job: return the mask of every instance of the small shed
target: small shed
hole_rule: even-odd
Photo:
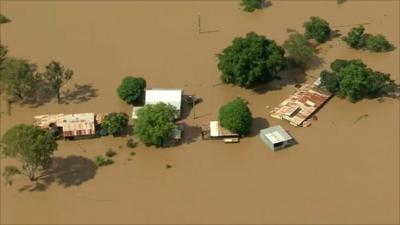
[[[260,130],[260,137],[263,142],[273,151],[281,149],[293,144],[293,138],[280,126],[273,126],[275,127],[271,127],[264,129]]]
[[[182,99],[183,91],[180,89],[147,89],[145,93],[145,104],[156,104],[162,102],[166,104],[169,104],[173,106],[177,109],[176,119],[180,118],[181,116]]]

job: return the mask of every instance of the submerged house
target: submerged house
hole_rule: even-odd
[[[96,133],[96,118],[99,118],[93,113],[81,113],[79,114],[49,114],[36,116],[34,117],[35,121],[34,124],[44,129],[51,129],[55,132],[57,132],[57,136],[61,136],[65,138],[82,137],[94,136]]]
[[[224,128],[220,125],[219,121],[210,121],[208,125],[206,125],[202,126],[201,131],[202,129],[202,138],[205,139],[210,139],[229,138],[239,138],[240,136],[241,135],[232,132]]]
[[[175,117],[175,119],[179,119],[181,117],[182,101],[183,90],[179,89],[147,89],[145,92],[145,105],[150,104],[156,104],[162,102],[166,104],[169,104],[173,106],[177,109],[177,113]]]
[[[289,146],[293,144],[293,138],[280,126],[273,126],[275,127],[271,127],[264,129],[260,130],[260,137],[263,142],[273,151],[281,149]]]
[[[315,85],[305,85],[299,89],[285,100],[278,106],[273,109],[270,113],[271,116],[275,118],[288,121],[291,124],[295,126],[306,126],[306,123],[303,123],[311,117],[313,113],[323,106],[332,96],[332,94],[319,88]]]

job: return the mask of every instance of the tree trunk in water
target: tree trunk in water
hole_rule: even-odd
[[[62,103],[61,102],[60,95],[60,91],[58,88],[57,92],[57,96],[58,104]]]

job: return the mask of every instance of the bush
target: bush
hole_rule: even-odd
[[[127,114],[123,113],[111,113],[107,115],[106,115],[104,119],[101,124],[101,128],[105,130],[110,134],[114,136],[114,137],[121,136],[126,129],[127,127],[129,118]]]
[[[126,144],[128,148],[135,148],[136,146],[136,144],[133,139],[128,139],[127,142],[127,144]]]
[[[298,65],[304,69],[308,68],[316,57],[315,51],[315,47],[309,42],[305,36],[298,33],[294,33],[289,36],[289,39],[285,42],[283,46],[288,53],[290,59],[297,65]]]
[[[230,102],[223,106],[219,110],[219,119],[221,126],[226,128],[234,133],[243,134],[248,134],[251,129],[252,120],[252,116],[250,111],[246,103],[243,99],[238,98]]]
[[[386,74],[376,71],[374,71],[366,66],[361,60],[337,60],[331,64],[332,72],[326,71],[321,71],[321,86],[325,87],[331,92],[336,94],[340,97],[346,97],[349,101],[354,102],[358,101],[364,98],[375,98],[385,96],[389,96],[395,93],[398,87],[390,78],[390,74]]]
[[[11,22],[11,20],[5,16],[1,14],[0,15],[0,24]]]
[[[113,151],[111,148],[104,154],[108,157],[113,157],[118,154],[116,153],[118,152]]]
[[[351,47],[357,49],[366,49],[373,52],[385,52],[393,50],[394,48],[392,44],[388,42],[384,36],[379,34],[377,35],[373,35],[365,33],[364,34],[365,28],[361,26],[353,28],[345,37],[342,38],[343,42],[344,41]]]
[[[377,34],[379,35],[372,35],[367,38],[366,43],[366,49],[367,49],[374,52],[387,52],[392,50],[393,49],[393,45],[387,41],[385,37],[383,35]]]
[[[135,156],[137,154],[134,152],[130,152],[130,156]]]
[[[319,17],[312,17],[309,19],[311,20],[304,23],[303,26],[305,29],[305,35],[307,38],[311,38],[315,39],[318,43],[323,43],[327,41],[331,33],[331,30],[329,26],[329,23],[323,19]]]
[[[277,73],[285,68],[286,64],[286,60],[284,57],[284,49],[276,44],[275,41],[266,39],[265,36],[259,35],[253,32],[249,32],[245,38],[240,37],[234,39],[231,45],[224,49],[222,53],[218,55],[218,69],[222,72],[221,79],[223,83],[231,83],[243,87],[249,87],[257,82],[267,82],[275,78]]]
[[[241,6],[242,6],[244,11],[251,12],[252,12],[256,9],[261,9],[263,4],[266,1],[264,0],[241,0]]]
[[[94,162],[97,167],[105,166],[113,164],[114,162],[113,160],[109,158],[105,158],[105,157],[101,155],[97,155],[99,156],[96,156]]]
[[[165,142],[175,127],[174,119],[176,112],[176,108],[172,105],[161,103],[151,105],[146,105],[140,110],[138,112],[137,118],[134,123],[134,132],[138,137],[141,141],[148,145],[162,146],[163,142]]]
[[[118,88],[117,91],[118,94],[121,99],[129,104],[132,104],[141,100],[144,95],[146,86],[146,82],[143,78],[139,77],[138,78],[134,77],[125,77],[122,81],[122,82]]]

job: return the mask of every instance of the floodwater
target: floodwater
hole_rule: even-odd
[[[273,1],[269,8],[250,14],[241,11],[237,1],[1,1],[1,12],[14,21],[1,26],[1,41],[10,48],[9,55],[28,59],[38,64],[40,71],[51,60],[58,60],[75,71],[75,76],[64,88],[64,104],[57,104],[54,100],[37,107],[13,105],[10,117],[3,101],[1,108],[1,135],[11,126],[21,123],[32,123],[34,115],[46,113],[99,112],[120,111],[130,113],[131,108],[118,98],[116,89],[122,78],[128,75],[145,77],[149,87],[184,88],[184,93],[201,96],[204,101],[196,107],[193,120],[193,109],[184,121],[186,128],[184,144],[163,150],[138,144],[132,157],[125,145],[127,138],[106,138],[68,142],[60,141],[59,149],[55,154],[57,165],[52,177],[42,181],[36,186],[22,177],[17,179],[12,186],[1,185],[1,223],[70,224],[184,223],[242,224],[247,223],[285,223],[372,224],[399,223],[399,100],[385,98],[383,102],[365,100],[355,104],[334,97],[317,114],[318,119],[308,128],[296,128],[268,116],[268,111],[295,90],[294,85],[299,82],[311,82],[336,58],[360,58],[372,68],[390,74],[399,83],[399,1],[350,1],[338,6],[335,1]],[[311,16],[321,16],[342,34],[346,34],[353,24],[364,23],[368,33],[383,33],[397,48],[393,52],[380,54],[349,49],[338,37],[321,46],[319,54],[322,60],[304,74],[296,71],[285,72],[283,80],[251,90],[220,84],[216,55],[236,37],[254,31],[282,44],[288,36],[287,28],[302,31],[302,23]],[[202,141],[195,126],[217,118],[218,107],[238,96],[248,99],[255,120],[252,135],[241,140],[241,144],[225,144],[221,141]],[[260,128],[280,124],[297,139],[297,145],[280,152],[272,152],[259,140],[257,133]],[[114,165],[97,169],[88,160],[110,148],[118,152]],[[10,159],[1,159],[1,169],[14,161]],[[198,15],[200,15],[202,33],[198,34]]]

